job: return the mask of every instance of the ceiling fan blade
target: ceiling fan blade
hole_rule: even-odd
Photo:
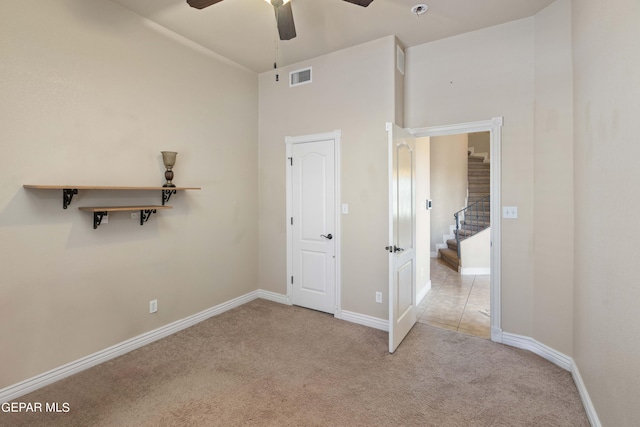
[[[291,6],[291,2],[278,6],[274,5],[278,31],[280,40],[289,40],[296,37],[296,32],[293,17]]]
[[[222,1],[223,0],[187,0],[187,2],[191,7],[199,9],[202,9]]]
[[[361,6],[366,7],[371,3],[372,3],[373,0],[344,0],[344,1]]]

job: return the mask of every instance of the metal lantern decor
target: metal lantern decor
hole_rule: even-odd
[[[162,151],[163,162],[166,169],[164,176],[167,181],[162,187],[176,187],[172,182],[174,175],[172,169],[175,164],[177,152],[166,151]]]

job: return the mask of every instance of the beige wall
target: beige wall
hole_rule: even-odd
[[[474,132],[468,134],[468,144],[470,149],[473,148],[474,154],[479,154],[486,153],[490,158],[490,132]]]
[[[566,355],[572,355],[573,303],[573,120],[571,37],[571,0],[559,0],[535,16],[535,124],[534,158],[533,258],[534,312],[533,337]]]
[[[504,116],[502,137],[502,199],[504,205],[518,207],[519,220],[502,221],[502,324],[504,331],[529,336],[533,335],[532,241],[533,223],[532,217],[533,159],[533,104],[534,18],[530,18],[406,49],[407,56],[405,124],[411,128],[469,122]]]
[[[205,54],[111,2],[94,0],[60,0],[31,3],[4,1],[0,3],[0,117],[0,135],[3,157],[0,190],[0,260],[3,269],[0,284],[0,389],[257,289],[257,109],[258,75]],[[91,215],[79,211],[78,206],[159,203],[160,194],[111,192],[80,192],[66,211],[61,208],[61,192],[23,190],[22,184],[50,184],[159,185],[164,182],[160,150],[179,151],[174,183],[204,187],[200,192],[183,192],[170,199],[174,209],[157,213],[142,227],[126,213],[111,214],[109,222],[93,231]],[[147,308],[151,299],[158,299],[159,312],[150,316]]]
[[[639,227],[629,227],[624,218],[640,210],[636,187],[640,181],[638,129],[640,82],[640,58],[637,54],[640,37],[640,3],[635,0],[615,0],[607,3],[606,8],[594,0],[573,1],[574,136],[575,246],[575,281],[574,356],[603,426],[636,426],[640,417],[640,407],[637,403],[640,394],[640,327],[638,308],[640,289],[635,268],[638,258]]]
[[[451,226],[456,224],[453,214],[466,206],[468,183],[467,170],[468,166],[467,151],[467,134],[454,135],[431,138],[430,150],[431,156],[430,168],[431,182],[431,190],[433,202],[433,207],[431,211],[431,220],[430,253],[437,253],[436,244],[443,244],[443,237],[450,234]]]
[[[396,72],[395,61],[395,36],[385,38],[279,69],[281,80],[276,83],[274,72],[260,74],[260,113],[259,174],[260,178],[259,283],[261,289],[283,294],[287,293],[286,261],[285,174],[285,137],[341,130],[341,203],[349,204],[349,213],[341,216],[341,251],[342,309],[383,319],[388,319],[388,256],[384,248],[388,243],[388,140],[384,122],[393,121],[396,113],[394,105]],[[291,88],[287,84],[288,71],[313,66],[313,83]],[[375,303],[375,291],[382,292],[385,297],[382,304]]]

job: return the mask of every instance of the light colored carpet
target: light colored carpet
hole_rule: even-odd
[[[159,341],[17,399],[23,402],[69,402],[69,413],[0,414],[0,424],[15,426],[224,426],[247,425],[292,426],[589,426],[576,388],[569,373],[531,353],[462,334],[417,323],[393,356],[387,352],[387,333],[335,319],[331,315],[261,300],[256,300]]]

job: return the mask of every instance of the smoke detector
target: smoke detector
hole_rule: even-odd
[[[417,4],[411,8],[411,13],[417,15],[415,16],[419,16],[425,13],[428,9],[428,5],[426,4]]]

